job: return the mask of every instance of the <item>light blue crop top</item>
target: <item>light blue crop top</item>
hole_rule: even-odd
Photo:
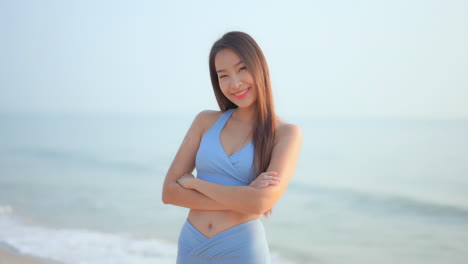
[[[225,185],[236,186],[249,185],[256,177],[253,164],[254,156],[254,147],[252,142],[237,152],[228,157],[225,152],[221,143],[220,134],[230,116],[233,114],[234,109],[229,109],[221,115],[221,116],[209,130],[202,137],[196,157],[196,162],[197,178],[211,182]]]

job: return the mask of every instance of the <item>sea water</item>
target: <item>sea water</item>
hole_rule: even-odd
[[[340,119],[322,119],[303,116],[282,117],[302,127],[304,139],[297,170],[287,190],[274,209],[272,217],[263,219],[274,263],[467,263],[468,257],[468,120]],[[161,203],[161,191],[165,174],[194,116],[171,114],[87,114],[11,113],[0,115],[0,242],[22,253],[35,255],[65,263],[175,263],[177,237],[189,210]]]

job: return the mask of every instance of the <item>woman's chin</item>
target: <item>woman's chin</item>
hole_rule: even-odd
[[[235,101],[231,101],[239,108],[245,109],[250,108],[254,106],[254,101],[252,100],[233,100]]]

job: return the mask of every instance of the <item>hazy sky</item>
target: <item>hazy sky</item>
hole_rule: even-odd
[[[225,31],[240,30],[251,34],[263,49],[270,67],[277,110],[280,114],[304,114],[312,116],[373,116],[443,118],[468,118],[468,1],[439,0],[383,1],[376,0],[354,1],[84,1],[48,1],[0,0],[0,112],[30,111],[49,112],[176,112],[193,113],[206,109],[217,109],[208,74],[208,54],[211,46]]]

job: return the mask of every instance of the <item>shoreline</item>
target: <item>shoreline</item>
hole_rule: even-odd
[[[27,255],[22,254],[16,251],[12,248],[0,242],[0,264],[58,264],[60,263],[48,260],[33,256]]]

